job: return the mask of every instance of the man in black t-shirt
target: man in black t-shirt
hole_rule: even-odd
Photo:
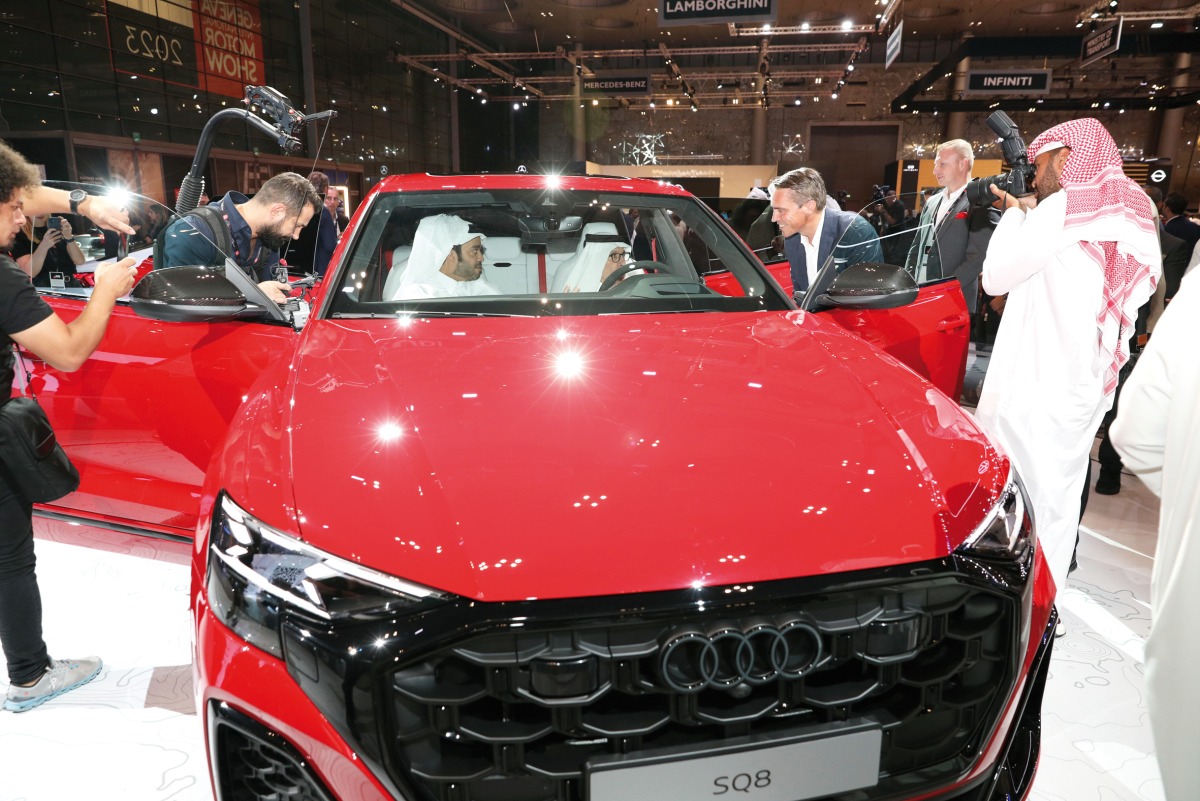
[[[19,494],[0,469],[0,642],[7,662],[9,686],[3,709],[18,712],[27,711],[94,678],[103,666],[100,658],[50,659],[42,636],[40,595],[35,574],[31,503]],[[77,370],[98,346],[117,298],[130,291],[136,273],[133,258],[97,267],[95,288],[84,311],[68,325],[38,295],[27,275],[8,257],[0,254],[0,379],[5,403],[10,398],[14,375],[13,341],[57,370]],[[37,171],[7,145],[0,141],[0,251],[9,249],[17,231],[25,223],[25,213],[81,211],[98,223],[106,222],[127,229],[127,221],[99,201],[82,208],[83,200],[41,187]]]

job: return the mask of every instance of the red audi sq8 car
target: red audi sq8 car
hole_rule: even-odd
[[[1056,613],[1020,478],[957,402],[967,338],[965,303],[954,279],[916,286],[903,270],[834,254],[806,294],[793,299],[787,265],[769,245],[757,256],[711,209],[677,187],[652,181],[593,177],[412,175],[383,179],[357,211],[322,282],[280,308],[234,266],[153,269],[118,308],[100,352],[78,373],[60,374],[39,363],[34,383],[82,477],[80,490],[39,513],[162,536],[194,537],[195,688],[219,801],[265,798],[438,801],[692,801],[706,798],[977,801],[1025,797],[1037,765],[1040,706]],[[64,318],[78,314],[87,288],[45,290]]]

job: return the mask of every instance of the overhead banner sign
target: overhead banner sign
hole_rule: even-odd
[[[587,95],[623,96],[632,94],[637,95],[643,95],[651,92],[651,78],[647,75],[597,75],[581,78],[582,92]]]
[[[773,23],[777,17],[776,0],[659,0],[658,14],[660,26],[676,24],[736,23]]]
[[[1046,94],[1050,93],[1052,70],[971,70],[967,72],[967,92],[981,94]]]
[[[196,3],[195,16],[197,37],[196,48],[206,80],[203,88],[211,92],[240,98],[244,96],[244,87],[248,84],[258,85],[265,82],[261,16],[257,0],[192,0]]]
[[[236,98],[243,98],[245,84],[266,84],[261,18],[258,0],[177,0],[173,3],[150,0],[108,0],[109,34],[114,69],[121,73],[154,79]]]
[[[1119,49],[1123,18],[1118,16],[1115,20],[1099,25],[1096,30],[1089,33],[1083,39],[1081,50],[1081,66],[1085,66],[1093,61],[1115,53]]]
[[[891,28],[887,38],[885,54],[885,69],[888,69],[900,54],[902,42],[903,20],[896,17],[890,24]]]

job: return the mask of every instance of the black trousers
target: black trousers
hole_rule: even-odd
[[[36,563],[32,523],[32,505],[14,492],[7,482],[0,476],[0,642],[6,659],[10,683],[26,684],[38,679],[50,663],[42,633],[42,605],[35,571]]]

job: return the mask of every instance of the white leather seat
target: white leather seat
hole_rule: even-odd
[[[398,290],[401,278],[412,250],[412,245],[397,246],[391,253],[391,259],[390,266],[385,283],[382,298],[386,300],[394,298]]]

